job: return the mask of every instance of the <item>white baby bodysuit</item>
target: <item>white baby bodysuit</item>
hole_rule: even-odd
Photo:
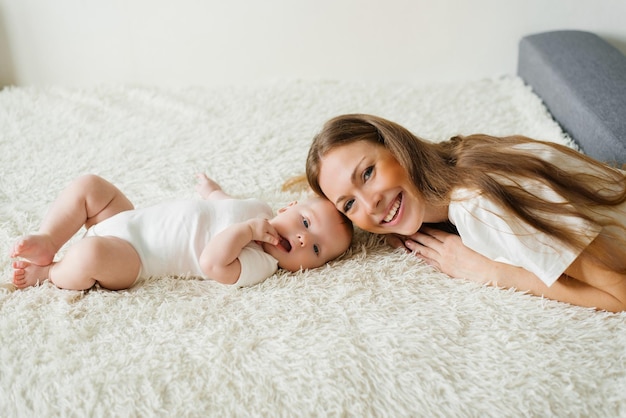
[[[211,199],[209,200],[178,200],[161,203],[153,206],[122,212],[95,225],[87,231],[87,236],[115,236],[128,242],[135,248],[141,260],[141,269],[138,277],[144,277],[169,275],[205,277],[199,265],[199,257],[206,244],[218,233],[228,226],[255,217],[272,218],[272,209],[263,201],[256,199]],[[252,242],[243,249],[239,257],[241,264],[241,273],[236,286],[249,286],[257,283],[272,275],[278,268],[276,259],[264,251],[260,245]]]

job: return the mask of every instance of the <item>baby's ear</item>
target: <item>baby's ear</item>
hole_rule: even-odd
[[[290,207],[295,205],[299,202],[295,201],[293,201],[289,203],[288,206],[281,208],[278,211],[278,213],[281,213],[285,211]]]

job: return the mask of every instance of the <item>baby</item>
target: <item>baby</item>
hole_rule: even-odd
[[[10,256],[21,259],[13,261],[13,284],[18,288],[27,288],[48,279],[59,288],[78,290],[88,289],[97,283],[104,288],[115,290],[130,288],[140,277],[171,275],[177,276],[188,275],[212,279],[221,283],[249,286],[260,282],[281,268],[289,271],[316,268],[336,258],[346,251],[352,239],[352,224],[343,217],[327,199],[313,196],[301,202],[293,202],[273,216],[270,206],[257,199],[235,199],[226,194],[218,184],[203,174],[198,174],[197,190],[203,199],[171,201],[136,210],[127,197],[111,183],[96,175],[84,175],[73,181],[57,198],[44,218],[38,233],[21,237],[13,246]],[[70,246],[62,260],[54,261],[56,253],[83,225],[87,230],[85,237]]]

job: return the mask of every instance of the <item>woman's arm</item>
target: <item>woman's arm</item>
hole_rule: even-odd
[[[616,312],[626,309],[624,303],[614,296],[614,292],[591,285],[583,281],[564,275],[551,286],[547,286],[534,274],[523,268],[504,263],[494,261],[470,249],[463,244],[459,236],[428,227],[424,227],[414,235],[401,239],[397,237],[389,239],[391,245],[396,246],[402,245],[430,265],[452,277],[465,279],[479,283],[505,288],[514,288],[534,295],[569,303],[580,306],[597,308]],[[586,262],[587,274],[591,275],[602,272],[590,270],[596,268]],[[567,272],[573,271],[580,261],[576,260]]]
[[[203,250],[200,256],[199,263],[204,274],[208,277],[221,283],[228,284],[235,284],[241,275],[241,264],[238,258],[241,253],[242,249],[252,241],[258,241],[267,242],[274,245],[278,244],[278,238],[275,230],[266,219],[255,218],[247,221],[231,225],[223,230],[210,240]]]

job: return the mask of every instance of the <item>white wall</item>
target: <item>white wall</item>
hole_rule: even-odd
[[[517,44],[522,35],[556,29],[582,29],[596,32],[626,52],[626,0],[0,0],[0,84],[37,85],[53,84],[86,86],[104,82],[143,83],[167,86],[253,83],[285,78],[390,79],[422,83],[479,78],[516,72]]]

